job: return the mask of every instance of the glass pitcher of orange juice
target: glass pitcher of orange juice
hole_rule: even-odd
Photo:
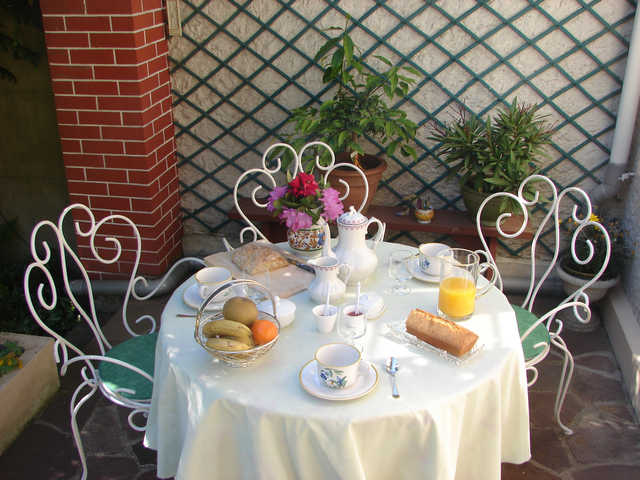
[[[480,263],[480,256],[476,252],[460,248],[450,248],[439,256],[441,260],[440,280],[438,302],[438,313],[445,318],[456,321],[465,320],[471,317],[474,311],[476,298],[485,294],[494,283],[497,277],[495,271],[489,284],[478,290],[477,286],[478,276],[489,268],[493,269],[492,263]]]

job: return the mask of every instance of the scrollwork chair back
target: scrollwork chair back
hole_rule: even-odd
[[[55,338],[54,354],[62,376],[73,363],[81,363],[81,382],[72,395],[71,404],[71,428],[82,465],[82,480],[87,478],[86,458],[76,419],[77,411],[98,390],[108,399],[118,405],[131,409],[128,419],[130,426],[137,431],[144,431],[145,425],[136,423],[140,414],[147,415],[150,405],[156,335],[156,320],[146,313],[135,320],[134,324],[141,324],[142,334],[134,332],[127,319],[127,309],[130,298],[144,300],[152,297],[179,263],[195,260],[204,264],[200,259],[186,258],[174,264],[157,286],[147,293],[141,295],[135,287],[148,287],[147,279],[137,274],[141,256],[141,237],[135,224],[123,215],[109,215],[97,221],[92,211],[83,204],[72,204],[64,209],[56,224],[48,220],[41,221],[33,229],[30,242],[32,262],[27,266],[24,277],[24,295],[31,315],[43,330]],[[87,270],[65,236],[65,224],[72,220],[76,236],[88,239],[88,249],[97,263],[111,266],[122,259],[131,264],[122,311],[123,326],[132,337],[115,346],[106,338],[97,316],[93,287]],[[51,328],[41,315],[60,307],[58,300],[64,295],[77,313],[79,321],[85,322],[97,344],[97,352],[85,351]],[[79,275],[79,280],[70,281],[71,274]],[[46,234],[47,229],[53,236],[55,244],[50,246],[51,235]]]
[[[238,194],[240,187],[246,183],[248,177],[259,175],[266,177],[272,189],[278,185],[274,176],[281,170],[282,162],[279,156],[272,160],[270,156],[276,149],[288,150],[293,158],[289,172],[293,179],[303,168],[302,160],[304,153],[309,149],[319,147],[328,150],[331,160],[328,165],[321,165],[320,155],[316,153],[314,164],[315,171],[322,172],[323,181],[326,183],[331,172],[338,168],[348,168],[356,171],[362,179],[365,193],[362,201],[357,211],[361,211],[366,203],[369,193],[369,187],[366,175],[359,167],[351,163],[335,163],[336,159],[334,152],[328,144],[320,141],[315,141],[305,144],[298,153],[291,145],[284,143],[277,143],[270,146],[262,156],[262,168],[249,169],[241,174],[235,184],[233,193],[236,210],[247,225],[240,231],[240,243],[245,243],[245,234],[252,234],[252,239],[248,241],[264,240],[269,241],[266,237],[242,210],[238,200]],[[251,192],[251,201],[260,208],[267,208],[268,204],[258,200],[257,195],[263,187],[259,184]],[[341,178],[339,181],[345,190],[344,194],[339,198],[342,202],[349,196],[350,190],[349,184]]]
[[[541,362],[548,354],[552,345],[558,348],[563,354],[563,363],[554,408],[555,419],[564,432],[568,434],[574,433],[560,421],[560,412],[572,377],[574,365],[573,358],[561,336],[563,321],[556,316],[559,312],[569,309],[581,323],[588,323],[592,315],[586,290],[600,278],[606,268],[610,255],[610,244],[608,232],[600,223],[592,220],[592,209],[589,197],[583,190],[577,187],[569,187],[558,193],[556,186],[548,177],[536,174],[525,179],[520,186],[517,194],[503,192],[492,194],[483,201],[476,216],[477,231],[484,248],[483,253],[495,267],[498,277],[495,285],[503,290],[503,280],[483,234],[482,213],[489,202],[495,199],[507,199],[520,208],[515,212],[521,214],[522,223],[516,231],[508,232],[503,229],[504,221],[513,215],[510,213],[503,213],[497,218],[495,227],[504,239],[516,239],[524,232],[531,220],[530,210],[537,205],[544,202],[539,185],[546,185],[551,194],[549,205],[545,214],[536,228],[530,247],[530,261],[529,286],[521,306],[513,306],[516,316],[525,358],[525,367],[532,375],[528,382],[529,387],[538,379],[538,371],[535,365]],[[539,317],[533,313],[534,304],[542,286],[553,270],[558,260],[561,243],[561,231],[560,206],[565,199],[575,200],[571,216],[577,226],[571,237],[571,254],[577,263],[586,264],[592,259],[594,252],[591,242],[587,242],[589,246],[588,258],[579,258],[575,248],[576,241],[581,231],[588,226],[593,226],[602,231],[606,241],[607,250],[604,264],[595,277],[563,299],[556,307]],[[538,242],[541,237],[551,227],[554,241],[551,259],[539,277],[536,272],[539,259],[537,254]],[[532,198],[525,194],[533,186],[535,191]],[[552,217],[553,225],[549,226]]]

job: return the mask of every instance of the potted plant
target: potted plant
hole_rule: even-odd
[[[593,257],[587,264],[581,264],[576,261],[569,249],[562,254],[556,268],[558,275],[563,282],[565,293],[570,294],[591,280],[601,269],[605,261],[607,252],[605,235],[599,227],[593,224],[588,224],[577,236],[575,244],[575,251],[577,259],[586,259],[589,255],[590,243],[593,250]],[[618,218],[602,219],[592,214],[590,221],[599,223],[608,231],[611,248],[609,261],[601,277],[590,287],[586,291],[592,302],[598,301],[606,295],[607,291],[618,283],[625,262],[630,256],[624,242],[624,232]],[[571,225],[574,221],[570,218],[565,224]]]
[[[339,198],[339,192],[335,189],[326,184],[319,184],[311,173],[300,172],[285,185],[275,187],[270,193],[268,198],[267,209],[287,226],[287,237],[289,245],[294,249],[299,251],[312,252],[321,249],[323,244],[323,232],[322,227],[318,222],[322,217],[327,221],[335,220],[344,211],[344,207]]]
[[[298,150],[309,141],[320,140],[328,144],[337,155],[338,161],[351,162],[362,169],[367,177],[369,185],[369,195],[365,210],[374,195],[386,166],[384,159],[365,154],[364,137],[374,138],[386,147],[386,155],[392,155],[399,149],[402,155],[416,158],[416,152],[411,143],[416,134],[417,126],[402,110],[388,105],[394,98],[408,95],[409,88],[420,74],[415,68],[394,66],[387,58],[377,55],[373,56],[388,67],[384,72],[371,71],[363,62],[361,49],[355,45],[348,32],[349,16],[344,28],[332,27],[328,30],[341,30],[341,35],[329,39],[316,53],[314,60],[323,66],[323,84],[337,83],[337,89],[333,97],[322,102],[319,107],[311,103],[294,110],[289,121],[293,123],[295,132],[290,143]],[[362,180],[354,169],[335,169],[328,180],[343,194],[344,190],[338,179],[343,178],[350,183],[350,195],[345,201],[345,208],[360,204],[364,195]],[[330,163],[330,156],[326,149],[319,149],[322,165]],[[313,170],[313,161],[304,162],[306,172]],[[286,157],[282,168],[287,169]],[[360,191],[359,199],[354,196]]]
[[[433,125],[434,133],[429,139],[439,143],[438,150],[443,156],[452,174],[459,174],[463,202],[474,218],[481,203],[489,195],[499,192],[507,192],[516,193],[523,180],[538,171],[541,157],[547,156],[543,148],[550,143],[553,130],[535,105],[520,104],[516,98],[508,107],[503,107],[492,120],[491,116],[485,121],[471,113],[461,106],[456,119],[449,123]],[[483,212],[482,223],[493,224],[501,212],[518,210],[510,199],[504,198],[489,202]],[[529,185],[525,195],[533,195],[533,185]]]

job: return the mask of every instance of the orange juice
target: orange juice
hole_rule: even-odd
[[[452,318],[462,318],[473,314],[476,292],[476,287],[474,282],[470,279],[459,277],[448,277],[443,280],[440,285],[439,290],[438,309],[446,315]]]

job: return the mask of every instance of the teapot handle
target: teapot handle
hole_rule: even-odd
[[[375,217],[371,217],[367,223],[367,230],[372,223],[378,223],[378,229],[373,239],[373,249],[375,250],[380,242],[383,238],[385,233],[386,228],[386,224],[381,221]]]

